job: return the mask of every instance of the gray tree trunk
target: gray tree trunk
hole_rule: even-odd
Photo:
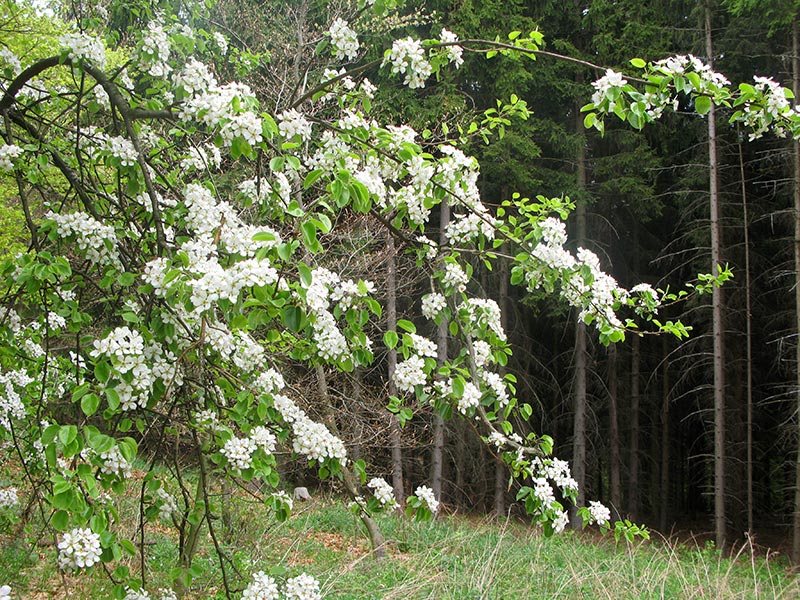
[[[632,519],[638,519],[640,497],[639,486],[639,471],[640,405],[640,336],[634,335],[631,341],[631,368],[630,429],[630,444],[629,448],[630,454],[629,460],[628,509]]]
[[[401,510],[405,503],[405,494],[403,472],[402,434],[399,422],[396,416],[389,412],[389,425],[392,462],[392,481],[393,491],[398,504],[398,509]],[[397,269],[395,243],[391,233],[387,228],[386,233],[387,256],[386,271],[386,291],[387,295],[386,306],[387,330],[396,331],[397,327],[397,284],[396,277]],[[397,348],[391,348],[388,353],[387,359],[388,365],[388,396],[397,396],[397,389],[393,376],[397,363]]]
[[[436,498],[442,500],[442,475],[444,440],[445,435],[443,418],[437,413],[434,418],[433,446],[431,466],[431,487]],[[437,360],[440,366],[446,361],[448,356],[448,322],[443,318],[438,328],[437,336],[438,352]],[[445,234],[446,227],[449,222],[450,211],[447,202],[443,200],[440,205],[440,245],[446,244],[447,240]]]
[[[573,406],[573,461],[572,470],[573,476],[578,485],[577,506],[585,505],[586,466],[586,422],[587,400],[587,337],[586,326],[582,321],[576,325],[574,355]],[[586,160],[585,145],[582,134],[578,133],[580,141],[576,155],[576,181],[578,188],[583,189],[586,184]],[[586,208],[584,200],[578,199],[575,212],[577,231],[576,239],[578,244],[585,244],[586,232]],[[581,132],[583,125],[580,112],[576,110],[576,131]],[[573,528],[580,529],[582,525],[579,519],[573,515],[570,520]]]
[[[726,440],[725,416],[726,416],[723,313],[724,305],[722,290],[715,286],[712,292],[712,316],[713,362],[714,381],[713,385],[714,407],[714,485],[715,535],[717,547],[721,549],[725,546],[727,532],[725,502],[726,488],[725,484]],[[709,184],[711,241],[711,266],[713,274],[717,272],[717,265],[721,264],[721,238],[720,205],[718,178],[717,141],[715,117],[715,108],[712,104],[708,117]],[[710,4],[707,3],[705,13],[705,31],[706,51],[709,66],[713,67],[713,53]]]
[[[795,141],[793,158],[794,192],[793,196],[794,204],[795,235],[794,244],[796,320],[796,331],[800,333],[800,144]],[[793,521],[793,535],[792,558],[795,563],[800,562],[800,339],[796,344],[796,378],[795,389],[797,408],[798,437],[797,444],[795,493]],[[793,58],[792,62],[793,84],[793,90],[797,99],[800,92],[800,46],[797,15],[792,22],[792,36]]]
[[[668,524],[669,514],[670,482],[670,472],[669,468],[670,458],[670,391],[669,368],[669,352],[666,339],[662,339],[662,345],[663,349],[662,368],[661,426],[661,449],[659,523],[659,527],[662,533],[666,532]]]
[[[622,505],[622,495],[620,473],[620,442],[618,418],[618,390],[617,367],[617,349],[615,343],[608,346],[608,377],[607,381],[609,401],[609,438],[610,462],[609,466],[610,472],[610,499],[614,512],[620,512]]]

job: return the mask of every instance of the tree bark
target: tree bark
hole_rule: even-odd
[[[500,460],[494,461],[494,513],[496,518],[502,518],[506,516],[506,491],[507,471],[504,463]],[[498,304],[501,310],[501,325],[504,331],[508,330],[507,304],[509,279],[508,264],[504,258],[499,257],[499,295]],[[505,366],[497,369],[501,376],[505,375]],[[508,197],[508,192],[504,190],[503,197]],[[503,420],[502,413],[498,419]]]
[[[745,369],[746,381],[746,486],[747,532],[753,531],[753,383],[751,294],[750,254],[749,237],[749,224],[747,202],[746,183],[742,144],[739,143],[739,159],[743,215],[744,250],[745,255],[746,333],[746,365]]]
[[[573,476],[578,485],[577,506],[585,505],[586,466],[586,432],[587,386],[586,376],[587,368],[587,334],[585,324],[581,321],[576,324],[574,356],[573,405],[574,412],[573,419],[573,463],[572,468]],[[580,132],[583,125],[580,111],[576,111],[576,128],[579,138],[578,148],[576,154],[576,182],[579,189],[584,189],[586,184],[586,158],[584,137]],[[586,207],[583,199],[579,199],[576,204],[576,220],[577,232],[576,239],[578,244],[583,244],[586,236]],[[570,520],[573,528],[578,529],[582,527],[580,520],[573,515]]]
[[[795,279],[796,324],[796,331],[800,333],[800,146],[799,142],[794,142],[793,164],[794,188],[793,192],[794,208],[794,245]],[[800,339],[796,344],[796,379],[795,383],[796,405],[797,412],[795,416],[798,424],[798,434],[795,472],[795,490],[793,524],[793,535],[792,558],[795,563],[800,562]],[[800,90],[800,35],[798,31],[798,20],[796,15],[792,24],[792,44],[793,58],[792,62],[793,88],[796,99]]]
[[[639,466],[640,410],[640,336],[634,335],[631,341],[631,372],[630,439],[629,475],[628,494],[628,511],[632,519],[638,519],[640,497],[639,484]]]
[[[389,412],[389,425],[392,462],[392,483],[394,495],[400,511],[405,504],[405,494],[403,472],[402,434],[399,422],[396,416]],[[393,236],[387,227],[386,232],[387,258],[386,263],[386,305],[387,331],[397,331],[397,285],[396,276],[397,270],[395,245]],[[397,363],[397,351],[395,347],[388,351],[387,361],[388,365],[388,396],[397,396],[397,388],[393,378],[394,373]]]
[[[436,498],[442,500],[442,474],[444,439],[444,421],[440,415],[434,414],[433,448],[431,466],[431,487]],[[438,346],[437,361],[440,366],[448,359],[448,322],[443,317],[437,331],[437,342]],[[450,212],[449,205],[443,200],[440,205],[440,245],[444,246],[448,242],[445,233],[446,227],[449,222]]]
[[[317,364],[316,371],[317,382],[325,424],[334,435],[338,435],[339,433],[330,401],[325,371],[323,366]],[[375,558],[385,558],[386,552],[384,538],[376,522],[365,510],[361,510],[358,515],[367,531]],[[357,479],[348,465],[342,465],[342,479],[349,495],[353,498],[360,496]]]
[[[614,511],[619,512],[622,506],[622,495],[620,475],[620,444],[618,418],[618,391],[617,368],[617,349],[615,343],[608,346],[608,377],[607,381],[609,400],[609,445],[610,454],[609,459],[610,481],[610,500]]]
[[[669,353],[667,340],[663,338],[662,343],[663,352],[662,363],[662,384],[661,407],[661,446],[659,512],[659,528],[663,534],[667,531],[669,515],[670,481],[670,391],[669,368]]]
[[[725,444],[726,438],[725,415],[726,411],[725,392],[724,342],[723,315],[724,303],[722,291],[718,286],[714,286],[712,293],[712,310],[714,422],[714,493],[715,535],[717,547],[723,549],[726,541],[725,474],[726,451]],[[712,273],[717,273],[717,267],[721,262],[721,235],[716,126],[715,119],[715,108],[713,102],[708,117],[709,191],[710,200],[711,262]],[[710,4],[706,4],[705,14],[705,37],[708,63],[713,69],[713,53]]]

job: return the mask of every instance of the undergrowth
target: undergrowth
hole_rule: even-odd
[[[748,545],[732,556],[723,556],[712,547],[671,543],[657,539],[632,545],[573,531],[548,539],[530,525],[514,521],[497,521],[457,515],[443,516],[431,523],[418,523],[393,514],[379,518],[387,541],[388,559],[374,560],[359,522],[338,499],[322,498],[296,505],[292,517],[282,524],[266,516],[257,504],[237,495],[228,506],[228,525],[221,543],[235,570],[231,582],[232,598],[239,598],[252,572],[264,570],[279,576],[293,576],[305,571],[321,580],[324,598],[341,600],[392,599],[482,600],[545,599],[654,599],[658,598],[727,599],[800,599],[800,582],[790,574],[784,557],[756,554]],[[56,568],[54,540],[35,537],[42,525],[30,522],[21,535],[4,535],[0,540],[0,584],[10,584],[19,598],[109,598],[112,586],[101,568],[77,576],[63,575]],[[146,571],[148,589],[168,588],[175,557],[175,535],[163,524],[147,524],[148,557]],[[199,600],[226,598],[218,567],[208,539],[196,558],[197,574],[186,598]],[[119,531],[131,534],[136,530],[132,501],[130,514],[122,510]],[[137,556],[126,559],[132,571],[140,568]]]

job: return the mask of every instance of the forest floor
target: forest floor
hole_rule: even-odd
[[[239,598],[251,572],[270,571],[280,580],[306,572],[319,579],[325,599],[434,599],[438,600],[595,599],[759,599],[800,599],[800,578],[792,574],[785,557],[745,546],[731,556],[722,556],[708,543],[670,543],[659,536],[632,545],[588,532],[570,532],[548,539],[535,526],[511,520],[499,521],[463,515],[444,515],[433,522],[420,523],[394,514],[377,518],[387,541],[388,556],[381,561],[372,557],[360,523],[339,499],[318,497],[306,503],[296,503],[294,513],[286,522],[278,523],[262,506],[238,497],[232,504],[230,529],[221,544],[243,576],[231,575],[232,598]],[[112,598],[112,587],[102,570],[95,567],[91,573],[64,575],[56,571],[54,544],[0,535],[0,584],[12,585],[16,599]],[[147,586],[155,600],[161,597],[155,590],[169,586],[170,572],[175,563],[176,536],[174,530],[161,523],[148,525]],[[226,598],[211,542],[205,539],[194,561],[199,570],[186,599]],[[134,536],[135,520],[125,523],[124,514],[119,533]],[[139,572],[138,557],[127,559],[133,572]]]

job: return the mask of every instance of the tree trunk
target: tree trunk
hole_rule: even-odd
[[[496,518],[502,518],[506,516],[506,491],[507,471],[504,463],[499,459],[494,462],[495,475],[494,482],[494,513]],[[498,304],[501,310],[501,325],[504,331],[507,331],[508,326],[507,305],[509,279],[508,264],[502,256],[499,260],[499,295]],[[501,376],[505,375],[505,367],[502,367],[498,370]],[[504,190],[503,198],[508,197],[508,192]],[[503,420],[502,413],[498,420]]]
[[[317,364],[316,373],[318,387],[325,424],[334,435],[339,434],[332,407],[328,390],[326,374],[323,366]],[[371,544],[373,555],[377,558],[385,558],[386,552],[383,535],[375,521],[365,510],[361,510],[358,515],[366,529]],[[360,496],[357,479],[348,465],[342,465],[342,478],[348,493],[352,498]]]
[[[400,425],[396,416],[389,412],[389,425],[392,462],[392,483],[394,495],[400,511],[405,504],[405,493],[403,477],[402,435]],[[396,275],[397,269],[395,243],[391,233],[387,228],[386,233],[387,256],[386,271],[386,305],[387,331],[397,331],[397,288]],[[388,396],[397,396],[397,388],[393,378],[394,373],[397,363],[397,351],[395,347],[388,351]]]
[[[726,411],[725,396],[725,377],[723,327],[723,298],[721,289],[715,285],[712,292],[712,309],[714,422],[714,493],[715,535],[717,547],[721,549],[725,546],[726,538],[725,483],[726,439],[725,416]],[[711,263],[712,273],[717,273],[717,267],[721,262],[721,240],[720,203],[718,183],[717,139],[716,134],[715,109],[713,102],[708,117],[709,186],[711,241]],[[707,3],[705,13],[705,37],[708,63],[713,69],[713,52],[711,22],[711,8]]]
[[[431,487],[436,498],[442,501],[442,474],[444,439],[444,421],[440,415],[434,414],[433,448],[431,466]],[[448,322],[442,317],[437,334],[438,353],[437,358],[438,364],[442,365],[448,358]],[[440,245],[444,246],[448,242],[445,233],[446,227],[449,221],[450,212],[448,203],[443,200],[440,205]]]
[[[618,391],[617,368],[617,349],[615,343],[608,346],[608,375],[609,415],[609,445],[610,454],[609,459],[610,481],[610,499],[613,510],[619,513],[622,506],[620,472],[620,445],[618,419]]]
[[[800,561],[800,339],[796,343],[796,376],[795,389],[797,408],[798,435],[795,474],[795,491],[793,525],[793,537],[792,558],[796,563]],[[795,235],[794,244],[795,278],[796,331],[800,333],[800,144],[795,141],[793,158],[794,176],[794,215]],[[793,90],[797,99],[800,92],[800,46],[797,17],[795,15],[792,26],[792,35],[793,57],[792,65],[793,81]]]
[[[638,519],[640,497],[639,482],[639,449],[640,427],[640,337],[635,334],[631,341],[631,374],[630,437],[630,448],[629,468],[630,474],[628,488],[628,511],[632,519]]]
[[[573,476],[578,486],[577,505],[582,507],[585,503],[586,469],[586,432],[587,386],[586,376],[587,368],[587,334],[585,325],[582,321],[577,323],[575,333],[573,396],[574,405],[573,426],[573,463],[572,468]],[[579,189],[584,189],[586,184],[585,142],[581,132],[583,125],[580,112],[576,110],[576,130],[580,139],[576,156],[576,182]],[[576,221],[577,231],[576,240],[579,245],[585,243],[586,233],[586,207],[583,199],[579,199],[576,204]],[[573,528],[580,529],[582,525],[576,516],[572,515],[570,519]]]
[[[669,516],[670,480],[670,392],[669,369],[669,353],[667,340],[663,338],[662,343],[663,350],[662,365],[661,425],[661,456],[660,465],[659,528],[663,534],[666,534]]]
[[[751,297],[750,255],[749,238],[749,224],[747,204],[746,182],[745,175],[742,145],[740,142],[739,147],[739,156],[742,200],[745,261],[746,325],[746,365],[745,369],[746,377],[746,481],[747,531],[752,533],[753,529],[753,396],[752,328]]]

